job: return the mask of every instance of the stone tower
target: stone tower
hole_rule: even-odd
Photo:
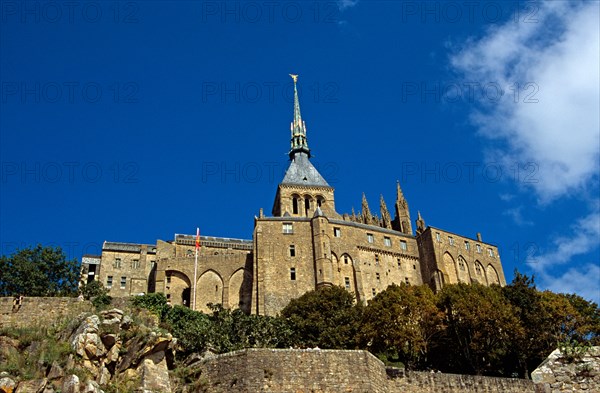
[[[273,217],[282,217],[287,216],[312,218],[319,206],[322,213],[330,217],[335,217],[339,215],[335,212],[334,195],[334,190],[325,180],[310,161],[311,154],[308,146],[305,123],[302,119],[300,109],[297,87],[296,88],[297,75],[291,75],[294,81],[294,109],[293,120],[291,124],[291,149],[289,153],[290,164],[281,183],[279,184],[272,211]]]
[[[413,235],[411,222],[409,209],[408,204],[404,196],[398,180],[397,185],[397,196],[395,204],[395,216],[394,220],[392,224],[393,229],[398,231],[409,235]]]

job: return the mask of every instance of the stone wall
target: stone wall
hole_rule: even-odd
[[[528,380],[520,379],[499,378],[479,376],[437,373],[419,372],[411,372],[409,371],[389,380],[389,393],[452,393],[475,392],[521,393],[534,392],[534,387],[532,382]]]
[[[213,393],[222,392],[265,392],[324,393],[328,392],[377,393],[512,393],[534,393],[534,384],[528,380],[420,372],[395,373],[393,377],[388,377],[383,363],[367,351],[322,350],[314,349],[301,350],[265,349],[248,349],[217,356],[204,361],[201,375],[204,391]]]
[[[600,347],[593,347],[580,356],[567,357],[561,353],[560,349],[556,349],[532,374],[532,379],[536,384],[536,392],[541,393],[591,392],[600,392]]]
[[[248,349],[220,355],[206,361],[202,366],[202,376],[205,380],[207,392],[328,392],[383,393],[388,391],[385,371],[381,362],[366,351],[318,350]]]
[[[52,322],[57,320],[64,316],[72,317],[77,315],[82,312],[88,312],[94,310],[91,302],[78,299],[79,298],[57,297],[23,297],[20,305],[15,305],[15,299],[12,297],[0,297],[0,327],[11,326],[25,326],[35,324],[43,324]]]

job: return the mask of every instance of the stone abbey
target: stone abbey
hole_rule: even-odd
[[[382,196],[380,200],[380,215],[373,214],[363,193],[362,212],[341,215],[335,208],[334,190],[311,163],[305,123],[302,119],[296,86],[297,76],[293,75],[294,83],[294,101],[291,137],[290,164],[276,192],[271,217],[261,213],[255,219],[252,240],[246,240],[201,236],[197,264],[195,235],[176,234],[172,241],[157,240],[155,244],[139,244],[104,241],[101,256],[85,255],[82,259],[82,282],[98,280],[106,286],[113,297],[122,297],[145,293],[160,292],[165,294],[170,303],[191,306],[201,311],[208,311],[207,303],[217,303],[229,308],[239,308],[247,313],[275,315],[291,300],[311,290],[325,286],[338,285],[353,293],[358,301],[365,303],[391,284],[429,285],[436,292],[446,284],[457,282],[506,285],[505,279],[497,247],[482,241],[480,234],[474,239],[426,225],[419,212],[414,232],[408,204],[398,183],[393,219]]]

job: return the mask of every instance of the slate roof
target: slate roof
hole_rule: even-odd
[[[291,162],[286,172],[283,180],[281,184],[330,187],[329,185],[313,165],[310,161],[306,153],[300,152],[295,153]]]

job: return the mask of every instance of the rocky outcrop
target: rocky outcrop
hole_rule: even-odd
[[[169,379],[168,368],[173,363],[175,340],[169,333],[164,333],[154,325],[136,324],[132,318],[119,309],[113,309],[96,314],[88,314],[80,315],[79,322],[73,330],[60,333],[57,339],[67,341],[73,353],[61,364],[56,360],[49,366],[43,366],[43,378],[22,380],[5,372],[0,375],[0,393],[104,393],[101,387],[125,383],[127,390],[146,393],[171,393],[171,387]],[[22,346],[19,340],[1,335],[0,340],[0,361],[7,359],[19,351]],[[83,370],[77,376],[64,370]],[[80,379],[80,375],[91,375],[93,378]],[[41,345],[34,341],[27,349]]]
[[[536,385],[536,392],[541,393],[593,392],[600,392],[600,347],[592,347],[578,353],[564,353],[559,349],[554,350],[549,356],[531,375],[532,379]]]

